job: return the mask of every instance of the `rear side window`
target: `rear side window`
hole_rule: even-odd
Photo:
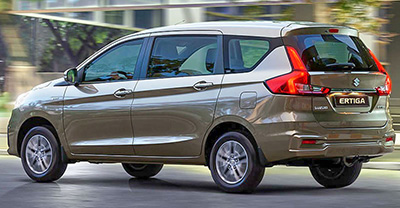
[[[314,34],[312,35],[305,35],[289,36],[284,39],[285,44],[294,47],[299,54],[303,62],[309,71],[378,71],[378,70],[366,47],[359,38],[345,35],[328,35]]]
[[[278,46],[282,46],[282,42],[281,38],[269,38],[259,37],[237,36],[224,36],[225,64],[225,72],[229,73],[248,72],[254,69],[272,50]]]
[[[149,66],[147,72],[147,78],[153,78],[178,77],[184,76],[205,75],[214,73],[215,64],[217,59],[217,36],[166,36],[164,37],[157,37],[155,40],[152,51]]]
[[[231,39],[229,42],[229,51],[230,55],[229,58],[230,64],[230,68],[235,70],[240,69],[238,70],[248,69],[252,68],[263,56],[269,49],[269,42],[265,40],[251,40]]]

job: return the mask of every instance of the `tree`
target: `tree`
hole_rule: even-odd
[[[0,24],[7,22],[8,18],[8,17],[5,13],[4,15],[4,11],[11,10],[12,6],[12,0],[0,0]]]
[[[374,8],[378,8],[381,6],[381,2],[378,0],[340,0],[334,4],[331,10],[332,18],[332,22],[335,24],[348,26],[353,27],[357,29],[362,32],[370,32],[378,34],[381,26],[385,21],[376,17],[372,13]]]
[[[12,4],[12,0],[0,0],[0,12],[8,10],[11,10]]]
[[[53,54],[63,52],[68,58],[71,64],[75,66],[104,45],[118,38],[133,32],[131,31],[86,25],[81,24],[42,19],[44,26],[48,27],[54,37],[49,43],[43,54],[41,62],[42,68],[44,68],[57,58],[53,56]]]

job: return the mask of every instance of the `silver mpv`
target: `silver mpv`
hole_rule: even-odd
[[[37,86],[17,99],[8,128],[9,154],[21,157],[25,172],[35,181],[44,182],[57,180],[64,174],[68,163],[87,161],[96,163],[107,162],[117,162],[122,164],[127,173],[135,177],[148,178],[156,175],[164,164],[195,164],[208,166],[217,185],[226,192],[252,192],[263,178],[265,167],[281,165],[308,166],[317,182],[328,188],[343,187],[352,184],[359,175],[363,162],[393,151],[395,136],[388,108],[388,101],[391,90],[390,77],[374,55],[361,41],[356,30],[348,27],[310,23],[272,22],[256,22],[213,22],[178,25],[148,30],[124,37],[104,47],[75,68],[66,71],[64,79],[58,79]]]

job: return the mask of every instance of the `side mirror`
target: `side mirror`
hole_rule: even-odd
[[[71,68],[67,70],[64,73],[64,79],[67,83],[72,84],[76,86],[79,84],[78,81],[77,69],[75,68]]]

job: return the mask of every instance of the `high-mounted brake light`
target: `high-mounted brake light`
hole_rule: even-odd
[[[266,81],[265,82],[266,85],[271,92],[278,94],[303,95],[325,95],[330,92],[330,88],[312,86],[310,83],[310,76],[306,68],[297,51],[292,47],[286,46],[287,53],[293,69],[290,73],[273,78]]]
[[[327,31],[329,31],[329,33],[338,33],[339,31],[339,29],[335,28],[331,28]]]
[[[389,75],[377,58],[370,49],[369,52],[378,68],[379,72],[380,72],[386,75],[386,78],[384,86],[380,86],[376,88],[377,93],[380,95],[390,95],[392,90],[392,83],[391,79]]]

